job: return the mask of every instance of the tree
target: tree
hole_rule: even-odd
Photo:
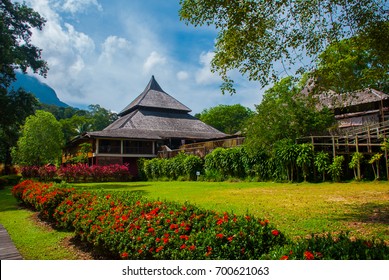
[[[22,134],[17,143],[17,146],[12,151],[12,155],[15,163],[23,165],[27,165],[31,166],[35,165],[39,166],[50,163],[53,164],[59,163],[61,157],[64,137],[60,124],[51,113],[45,112],[38,109],[34,115],[27,117],[26,121],[22,129]]]
[[[377,153],[373,155],[369,161],[369,165],[370,163],[372,166],[373,171],[375,176],[375,180],[379,180],[380,178],[380,160],[383,154],[381,153]]]
[[[323,183],[325,180],[325,176],[330,164],[330,159],[329,154],[323,151],[321,151],[317,153],[314,160],[314,163],[318,171],[322,173],[322,177]]]
[[[316,78],[316,85],[320,88],[331,89],[338,93],[344,93],[351,92],[365,88],[373,88],[385,92],[389,92],[389,54],[379,54],[377,50],[372,48],[370,43],[363,36],[359,36],[332,43],[319,57],[317,68],[313,73]],[[389,45],[389,30],[386,38],[380,38],[383,45]],[[389,22],[382,27],[389,29]]]
[[[20,69],[25,73],[29,67],[35,72],[39,72],[41,75],[45,75],[48,69],[47,64],[44,60],[41,59],[41,50],[29,42],[32,34],[31,29],[34,28],[41,30],[45,22],[45,20],[36,12],[24,4],[14,3],[8,0],[2,0],[0,3],[0,28],[1,32],[0,57],[0,69],[1,73],[0,78],[0,85],[2,94],[4,94],[11,83],[11,82],[15,80],[15,70]]]
[[[101,106],[97,104],[95,105],[90,105],[88,106],[89,110],[89,116],[93,121],[93,123],[91,129],[95,131],[103,130],[105,128],[114,121],[118,118],[117,114],[110,111],[106,109],[101,107]]]
[[[304,143],[297,146],[297,157],[296,162],[298,166],[302,168],[304,180],[304,182],[306,182],[309,171],[309,167],[311,166],[313,158],[313,145],[311,144]]]
[[[361,179],[361,170],[360,165],[361,167],[361,162],[363,159],[363,154],[359,152],[354,152],[351,159],[349,163],[349,168],[353,169],[354,173],[354,176],[355,180],[360,181]]]
[[[0,94],[0,99],[4,99],[0,103],[4,104],[0,111],[0,162],[4,162],[4,174],[11,174],[12,157],[11,156],[11,147],[15,146],[19,136],[20,127],[24,122],[27,116],[33,114],[38,103],[37,99],[31,94],[21,89],[17,91],[12,90],[6,95]]]
[[[15,91],[8,88],[15,79],[15,70],[18,69],[25,73],[29,67],[35,72],[45,75],[48,69],[46,62],[41,59],[41,50],[31,44],[30,40],[32,28],[42,29],[45,21],[40,15],[24,4],[14,3],[8,0],[0,0],[0,109],[0,149],[2,153],[0,160],[4,162],[6,174],[10,171],[11,158],[10,155],[10,147],[15,145],[18,135],[19,127],[23,122],[27,116],[33,113],[37,104],[36,98],[22,90]]]
[[[334,114],[327,109],[324,109],[320,112],[316,110],[313,101],[310,97],[302,96],[300,93],[301,89],[295,81],[290,77],[283,79],[265,92],[262,102],[256,106],[257,113],[247,122],[246,138],[245,142],[250,150],[256,150],[259,148],[272,148],[277,141],[284,139],[296,140],[298,138],[309,135],[313,135],[324,131],[334,123]]]
[[[245,122],[254,114],[252,110],[243,106],[239,104],[233,105],[219,105],[208,109],[204,109],[200,114],[196,114],[195,116],[205,123],[216,128],[221,131],[228,134],[233,134],[243,130]]]
[[[363,36],[372,49],[377,50],[376,54],[388,55],[388,42],[379,43],[380,38],[387,38],[388,30],[382,27],[388,22],[387,1],[373,0],[350,1],[326,0],[321,1],[313,0],[288,1],[282,0],[271,1],[249,0],[232,1],[218,0],[181,0],[180,18],[187,24],[191,24],[195,26],[208,25],[214,25],[219,33],[215,43],[215,55],[212,61],[212,70],[220,74],[224,82],[222,86],[223,91],[235,92],[233,86],[233,81],[229,76],[229,70],[238,69],[241,74],[246,75],[252,80],[257,80],[264,86],[275,81],[286,72],[293,71],[290,67],[301,60],[309,61],[307,66],[312,67],[312,63],[320,52],[324,50],[329,43],[356,36]],[[284,65],[278,69],[277,65]]]

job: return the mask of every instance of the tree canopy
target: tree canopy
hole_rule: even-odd
[[[22,134],[17,143],[17,147],[12,150],[12,155],[14,162],[23,165],[38,165],[38,166],[50,163],[55,165],[61,158],[64,136],[60,124],[51,113],[39,110],[37,110],[35,114],[27,118],[22,130]]]
[[[23,72],[26,72],[28,68],[45,76],[48,70],[47,63],[41,59],[41,50],[32,44],[30,40],[33,28],[42,29],[45,21],[39,14],[24,4],[17,3],[7,0],[0,0],[0,109],[0,161],[5,163],[5,172],[8,173],[11,162],[10,148],[16,144],[19,128],[29,114],[33,114],[38,103],[34,96],[22,90],[10,90],[9,87],[15,79],[15,71],[19,69]]]
[[[41,49],[31,43],[32,28],[36,28],[40,30],[43,28],[45,21],[37,12],[23,4],[17,3],[7,0],[2,0],[0,3],[0,61],[0,88],[3,95],[11,82],[15,80],[15,70],[20,69],[25,73],[29,67],[35,72],[38,72],[42,75],[46,75],[48,69],[47,64],[44,60],[41,59]]]
[[[315,82],[319,89],[321,88],[330,89],[336,92],[341,93],[351,92],[365,88],[372,88],[389,93],[389,52],[382,53],[378,50],[371,47],[371,44],[362,37],[355,37],[332,43],[319,56],[316,70],[312,73],[315,78]],[[389,50],[389,30],[386,37],[380,38],[382,46]],[[382,27],[389,29],[389,23]]]
[[[307,96],[301,94],[301,88],[298,84],[305,84],[300,82],[295,82],[291,76],[283,79],[265,92],[262,102],[256,106],[256,114],[247,122],[246,138],[245,143],[250,149],[255,150],[266,148],[270,149],[279,141],[285,139],[293,141],[301,137],[321,133],[331,126],[334,122],[334,116],[332,112],[326,108],[319,112],[314,105],[314,100]]]
[[[387,41],[382,44],[381,38],[388,38],[389,31],[386,27],[389,15],[388,10],[388,1],[382,0],[363,0],[359,1],[343,0],[304,0],[294,1],[278,0],[274,1],[252,0],[229,1],[223,0],[180,0],[181,7],[180,16],[184,22],[195,26],[208,25],[214,25],[218,32],[215,47],[215,55],[212,61],[212,70],[220,74],[224,82],[222,86],[223,91],[235,92],[229,71],[235,69],[252,80],[257,80],[264,86],[274,82],[283,76],[304,72],[313,68],[312,64],[320,53],[331,43],[357,36],[363,37],[368,44],[370,49],[376,50],[376,54],[387,56],[388,50],[388,45]],[[302,69],[290,69],[298,63]]]
[[[233,105],[219,105],[208,109],[204,109],[200,114],[196,114],[195,116],[205,123],[212,126],[221,131],[228,134],[233,134],[243,130],[244,125],[248,118],[252,116],[255,113],[250,109],[245,107],[239,104]]]

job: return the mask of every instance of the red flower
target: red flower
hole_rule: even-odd
[[[154,232],[155,231],[154,228],[149,228],[148,231],[150,233]]]
[[[279,235],[279,231],[275,229],[271,231],[272,235],[274,236],[278,236]]]
[[[180,248],[181,250],[186,248],[186,244],[183,244]]]
[[[170,227],[171,230],[178,229],[179,226],[176,224],[171,224]]]
[[[188,240],[189,238],[190,237],[186,235],[182,235],[181,234],[180,239],[183,239]]]
[[[163,246],[159,246],[156,250],[156,252],[158,252],[162,250],[163,248]]]
[[[305,251],[304,254],[306,260],[313,260],[314,259],[314,255],[309,251]]]
[[[127,252],[123,252],[121,255],[122,258],[127,258],[128,257],[128,253]]]
[[[281,257],[280,260],[288,260],[289,258],[289,256],[285,255]]]
[[[217,225],[219,225],[223,224],[224,221],[221,219],[220,218],[217,222]]]
[[[143,252],[142,248],[141,250],[140,248],[138,251],[139,254],[142,254]]]
[[[163,238],[163,241],[165,244],[169,242],[169,238],[165,237],[167,238]]]
[[[221,233],[217,234],[216,233],[216,237],[221,239],[225,236]]]
[[[232,241],[234,237],[235,236],[231,236],[226,239],[230,242],[232,242]]]
[[[191,245],[188,249],[190,251],[192,251],[196,249],[196,246],[195,245]]]

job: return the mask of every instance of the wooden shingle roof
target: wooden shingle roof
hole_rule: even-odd
[[[103,130],[94,132],[88,132],[86,135],[90,137],[98,137],[136,139],[154,139],[154,140],[171,138],[192,139],[205,140],[223,138],[229,136],[206,124],[189,114],[190,109],[163,91],[153,76],[143,92],[118,114],[119,118]]]
[[[142,93],[137,97],[117,115],[123,116],[139,108],[157,108],[166,109],[185,112],[189,112],[192,110],[187,107],[168,94],[162,89],[153,76],[152,76],[148,84]]]

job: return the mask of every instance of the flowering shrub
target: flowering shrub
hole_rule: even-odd
[[[56,177],[67,182],[90,181],[98,182],[103,181],[127,181],[131,179],[131,175],[127,165],[122,165],[116,164],[104,166],[95,165],[93,166],[89,166],[86,164],[79,163],[77,164],[62,166],[58,169],[54,166],[48,165],[39,167],[35,166],[26,166],[21,168],[21,172],[24,178],[34,178],[44,182],[53,181]]]
[[[187,203],[183,204],[164,201],[151,201],[146,198],[123,192],[111,194],[100,192],[77,192],[74,188],[34,182],[29,180],[16,185],[12,190],[12,194],[20,200],[40,212],[42,217],[53,220],[59,228],[71,230],[84,241],[94,246],[98,250],[113,258],[134,259],[228,259],[236,260],[243,259],[389,259],[389,247],[381,242],[358,240],[350,240],[347,235],[340,235],[335,239],[330,236],[315,236],[310,239],[293,242],[285,238],[284,234],[265,220],[258,219],[250,215],[241,216],[229,213],[219,213],[199,208]]]
[[[294,260],[298,259],[311,260],[330,260],[334,259],[339,260],[381,260],[389,258],[389,247],[383,242],[379,240],[374,240],[374,241],[351,238],[346,233],[342,233],[333,237],[331,234],[323,235],[316,235],[310,238],[297,241],[284,248],[279,259],[287,259]]]

